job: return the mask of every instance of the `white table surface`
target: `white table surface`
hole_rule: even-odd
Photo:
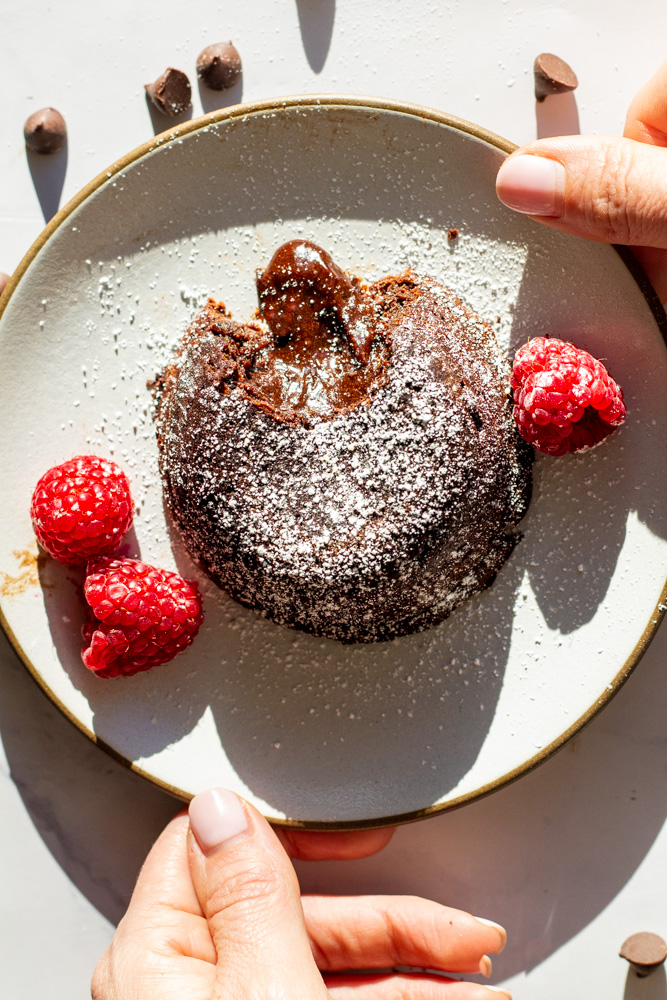
[[[227,96],[194,89],[194,115],[226,104],[299,93],[351,93],[400,99],[432,106],[479,123],[520,144],[540,134],[572,130],[618,133],[631,96],[664,58],[664,1],[646,0],[634,10],[621,0],[518,3],[513,0],[337,0],[248,0],[245,4],[163,1],[160,7],[123,0],[104,6],[69,0],[52,5],[31,1],[5,9],[0,44],[0,89],[3,105],[0,151],[0,270],[11,273],[49,218],[94,175],[169,123],[149,112],[142,87],[170,65],[184,69],[195,83],[195,56],[208,43],[232,38],[244,59],[243,81]],[[648,929],[667,937],[667,766],[665,721],[667,630],[664,625],[640,664],[613,702],[559,754],[514,784],[463,809],[401,828],[386,851],[364,861],[298,865],[303,889],[331,892],[393,892],[422,894],[500,921],[509,929],[509,947],[495,962],[492,982],[510,989],[517,1000],[590,1000],[666,1000],[664,970],[640,981],[616,953],[629,934]],[[95,748],[43,696],[0,634],[0,729],[5,754],[0,756],[0,996],[13,1000],[81,1000],[89,995],[89,976],[126,906],[141,860],[178,803]],[[48,104],[62,110],[69,126],[68,151],[51,158],[26,157],[21,128],[28,114]],[[574,99],[551,99],[536,109],[531,64],[540,51],[554,51],[572,64],[581,82]]]

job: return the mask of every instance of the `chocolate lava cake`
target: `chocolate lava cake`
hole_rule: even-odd
[[[327,253],[309,242],[296,240],[282,246],[257,280],[260,306],[256,322],[236,322],[219,302],[210,301],[188,328],[174,360],[157,382],[157,426],[161,473],[169,509],[191,555],[212,579],[241,603],[282,624],[345,642],[379,642],[440,623],[461,602],[489,586],[517,543],[516,526],[529,508],[533,450],[519,438],[512,415],[509,366],[489,326],[439,283],[408,272],[365,287],[339,269]]]

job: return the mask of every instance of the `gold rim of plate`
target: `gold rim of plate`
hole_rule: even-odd
[[[22,259],[0,298],[0,318],[21,278],[47,242],[77,208],[100,188],[133,163],[173,141],[211,125],[266,113],[278,113],[300,107],[330,109],[341,107],[394,112],[422,119],[466,133],[509,155],[517,148],[515,144],[491,131],[455,116],[419,105],[389,100],[353,96],[309,95],[245,103],[214,111],[173,127],[137,147],[94,178],[71,199],[50,221]],[[553,755],[589,722],[618,692],[645,652],[658,629],[667,605],[667,579],[660,597],[632,652],[605,691],[588,710],[555,740],[519,766],[476,790],[448,801],[405,813],[364,820],[318,822],[294,820],[266,815],[271,824],[297,829],[316,830],[354,830],[378,828],[411,822],[454,809],[483,797],[514,781]],[[51,701],[77,729],[115,760],[180,800],[187,802],[192,796],[178,787],[155,777],[118,752],[79,720],[58,698],[29,659],[8,623],[0,605],[0,623],[11,644],[32,677]],[[614,246],[647,301],[664,341],[667,346],[667,314],[638,261],[627,247]]]

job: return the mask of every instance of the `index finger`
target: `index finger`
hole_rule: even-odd
[[[310,895],[301,897],[312,949],[320,970],[330,972],[359,969],[374,969],[401,966],[429,969],[452,973],[481,973],[489,977],[491,970],[491,962],[487,953],[501,953],[508,937],[501,926],[434,901],[414,896],[333,896]]]
[[[321,860],[351,860],[366,857],[378,852],[388,844],[394,832],[393,827],[353,831],[313,831],[282,827],[273,827],[275,832],[290,858],[310,861]]]

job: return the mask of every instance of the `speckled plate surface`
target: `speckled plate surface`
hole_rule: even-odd
[[[465,122],[420,108],[352,98],[300,98],[221,111],[158,137],[96,179],[55,218],[23,262],[0,305],[0,453],[5,482],[0,501],[0,602],[4,627],[29,670],[60,708],[100,746],[183,799],[212,784],[231,786],[275,820],[308,825],[360,826],[410,819],[471,800],[516,777],[554,751],[611,697],[635,665],[660,620],[667,571],[666,460],[667,363],[660,310],[649,287],[613,248],[564,237],[502,208],[493,193],[496,170],[511,144]],[[345,646],[284,629],[239,606],[201,578],[207,621],[193,648],[168,665],[124,681],[100,681],[85,671],[79,657],[82,610],[79,575],[38,556],[28,512],[32,488],[45,469],[76,454],[94,452],[115,458],[130,474],[138,515],[123,552],[198,576],[166,520],[162,504],[148,382],[162,366],[195,310],[211,293],[240,317],[255,310],[254,274],[281,242],[300,235],[324,245],[341,266],[367,280],[411,267],[450,286],[494,327],[508,352],[530,336],[548,333],[570,339],[604,359],[624,389],[630,416],[622,429],[592,453],[536,462],[534,499],[523,525],[525,536],[493,585],[432,631],[373,646]]]

